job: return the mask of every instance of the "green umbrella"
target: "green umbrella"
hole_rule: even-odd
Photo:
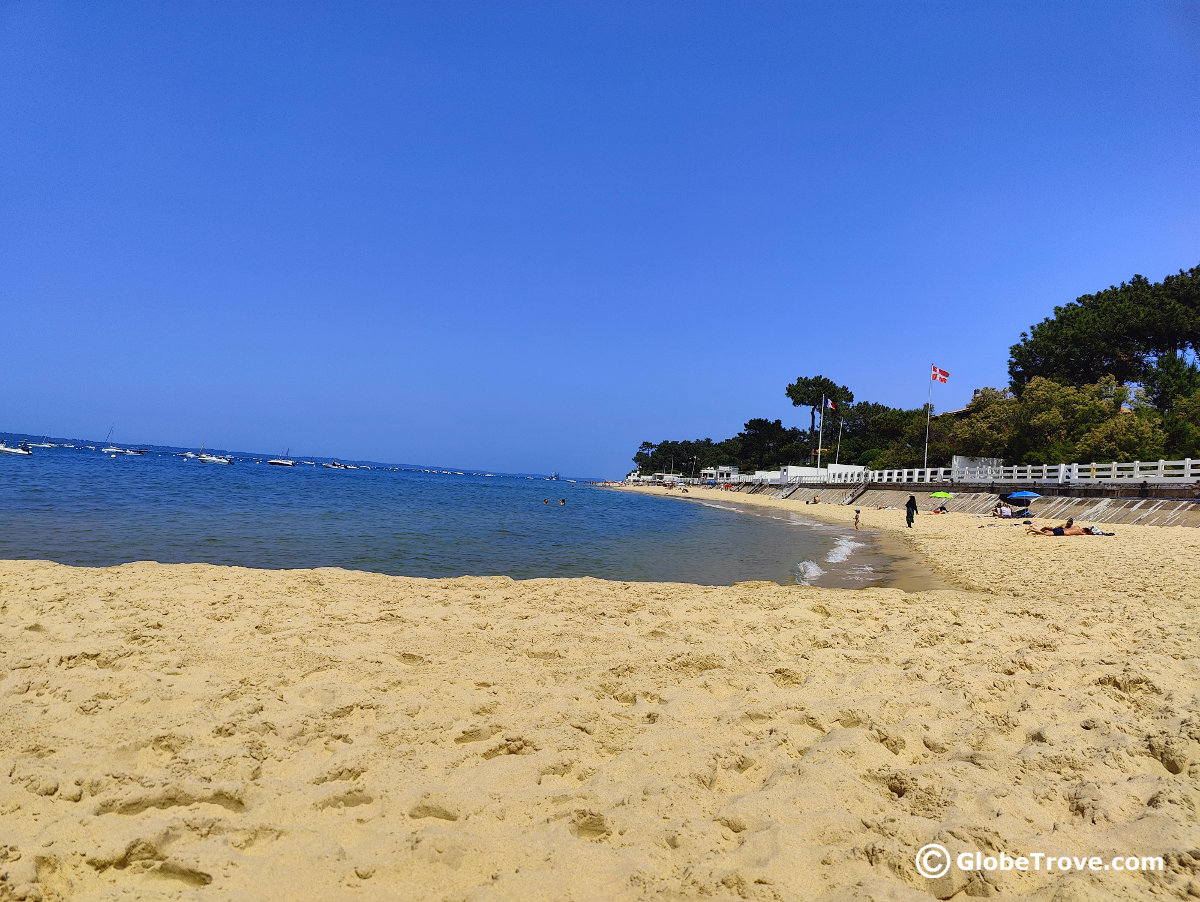
[[[952,498],[954,494],[945,492],[934,492],[936,493],[931,493],[930,497],[937,498]]]

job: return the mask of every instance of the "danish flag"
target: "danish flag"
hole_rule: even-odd
[[[941,369],[935,365],[932,365],[931,381],[937,381],[944,384],[947,383],[949,372]]]

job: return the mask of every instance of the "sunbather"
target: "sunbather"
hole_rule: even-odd
[[[1091,531],[1083,528],[1074,524],[1073,518],[1069,518],[1065,523],[1060,526],[1054,527],[1043,527],[1031,526],[1027,527],[1027,533],[1034,535],[1057,536],[1068,536],[1091,535]]]

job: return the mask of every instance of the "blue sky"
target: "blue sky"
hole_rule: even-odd
[[[783,394],[796,376],[822,374],[849,386],[859,399],[912,407],[924,403],[930,362],[952,372],[933,395],[939,409],[962,407],[975,387],[1005,385],[1008,347],[1055,306],[1140,273],[1154,280],[1200,263],[1200,14],[1192,3],[90,3],[0,2],[0,430],[102,438],[115,422],[117,440],[535,472],[619,477],[641,440],[731,436],[752,416],[808,422]]]

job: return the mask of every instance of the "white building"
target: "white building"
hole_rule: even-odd
[[[705,468],[700,470],[700,478],[702,482],[710,481],[720,483],[728,483],[736,480],[739,473],[739,468],[731,466],[720,466],[722,467]]]

